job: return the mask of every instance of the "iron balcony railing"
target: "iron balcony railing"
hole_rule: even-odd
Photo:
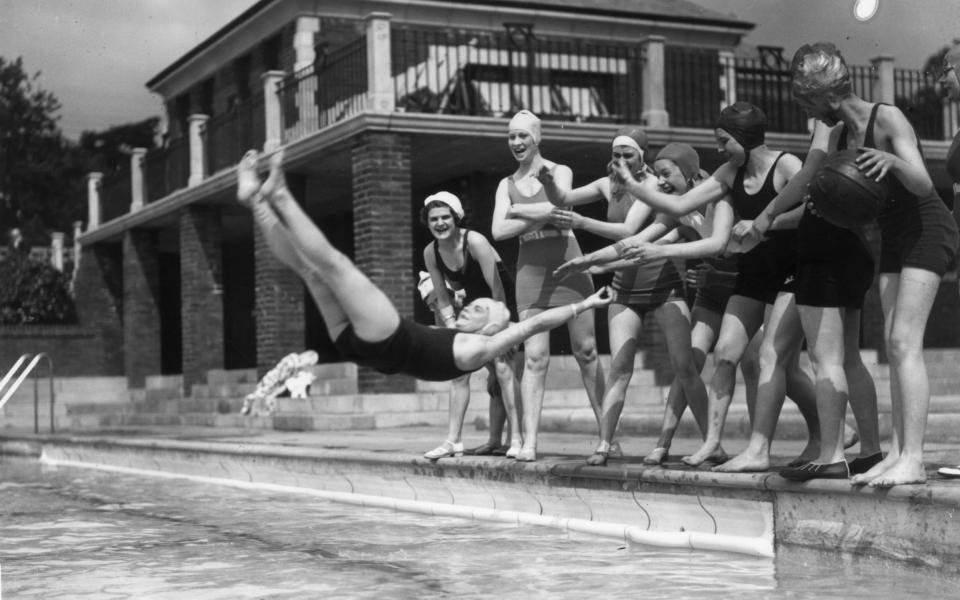
[[[391,32],[392,71],[398,111],[505,117],[525,108],[545,119],[639,123],[642,107],[640,88],[642,65],[639,46],[584,40],[554,40],[490,31],[482,32],[420,29],[398,25]]]
[[[205,124],[201,133],[206,156],[207,173],[211,174],[235,166],[245,152],[252,148],[262,148],[265,138],[264,98],[262,89],[246,99],[236,101],[224,114],[212,116]]]
[[[103,223],[128,213],[130,208],[132,197],[130,166],[128,160],[114,171],[103,176],[101,191],[101,219]]]
[[[186,135],[169,140],[164,147],[153,148],[148,151],[144,158],[143,164],[146,192],[145,201],[149,203],[165,197],[171,193],[187,186],[189,175],[189,144]]]
[[[315,64],[296,72],[282,81],[277,88],[281,107],[282,139],[285,144],[360,113],[365,109],[368,89],[366,36],[361,37],[328,54],[321,54]]]

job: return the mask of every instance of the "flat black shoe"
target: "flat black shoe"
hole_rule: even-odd
[[[867,472],[874,466],[883,460],[884,456],[882,452],[878,452],[874,454],[866,457],[859,457],[850,461],[849,464],[849,470],[851,475],[862,474]]]
[[[786,479],[799,482],[806,481],[813,479],[848,479],[850,474],[846,460],[834,463],[826,464],[818,464],[810,463],[794,468],[787,467],[779,472],[780,476]]]
[[[477,447],[466,450],[463,454],[470,455],[479,455],[477,456],[493,455],[500,447],[499,445],[488,442]]]
[[[491,454],[497,456],[506,456],[507,452],[509,451],[510,447],[509,445],[500,445],[493,449]]]

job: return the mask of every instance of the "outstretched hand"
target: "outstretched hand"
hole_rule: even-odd
[[[613,292],[609,286],[603,286],[593,294],[585,299],[584,302],[587,308],[596,308],[609,305],[613,299]]]
[[[539,180],[541,184],[546,186],[554,184],[554,170],[547,165],[546,164],[542,164],[539,170],[535,173],[535,177]]]
[[[562,264],[553,271],[553,276],[562,279],[576,273],[582,272],[590,266],[585,256],[579,256],[581,257],[576,257]]]
[[[553,208],[546,221],[559,229],[569,229],[578,228],[581,223],[580,215],[571,210],[560,208]]]

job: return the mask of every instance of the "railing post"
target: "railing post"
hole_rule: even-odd
[[[280,147],[282,143],[282,119],[278,86],[286,75],[284,71],[267,71],[260,76],[263,84],[264,101],[265,136],[263,151],[269,153]]]
[[[665,37],[652,34],[641,43],[643,60],[641,97],[643,102],[643,108],[641,116],[645,126],[652,128],[669,128],[669,115],[666,109],[665,96]]]
[[[720,65],[720,88],[723,93],[723,99],[721,102],[720,111],[737,102],[736,73],[736,62],[734,52],[729,50],[722,50],[718,52],[718,58]]]
[[[202,114],[190,114],[188,118],[189,152],[189,162],[190,168],[188,180],[188,188],[197,185],[203,181],[205,175],[204,154],[205,156],[202,132],[204,124],[209,120],[209,116]]]
[[[392,84],[391,71],[391,42],[390,21],[391,17],[390,13],[375,12],[365,16],[366,24],[367,54],[368,86],[367,110],[380,113],[389,113],[395,111],[395,96]]]
[[[63,272],[64,232],[51,232],[51,266],[61,273]]]
[[[895,103],[894,62],[894,57],[887,55],[882,55],[871,59],[871,63],[873,68],[873,86],[872,90],[874,102],[886,103],[891,105]]]
[[[296,72],[301,70],[314,64],[316,60],[315,41],[315,35],[320,29],[320,18],[313,16],[304,16],[297,17],[295,25],[295,32],[293,38],[294,62],[293,70]]]
[[[89,172],[87,176],[88,212],[87,230],[91,231],[99,227],[101,210],[100,192],[103,175],[101,172]]]
[[[130,164],[131,198],[130,213],[135,212],[143,208],[145,200],[145,190],[143,172],[143,166],[144,158],[147,153],[147,149],[143,148],[134,148],[131,153]]]

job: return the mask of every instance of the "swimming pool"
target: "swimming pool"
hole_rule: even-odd
[[[630,546],[617,541],[543,528],[418,515],[341,505],[307,496],[62,467],[50,468],[28,459],[6,458],[0,465],[0,560],[3,593],[9,598],[156,598],[160,599],[311,598],[578,598],[599,594],[610,597],[685,598],[717,597],[866,598],[946,597],[956,593],[958,580],[893,562],[783,548],[773,560],[729,554]]]

